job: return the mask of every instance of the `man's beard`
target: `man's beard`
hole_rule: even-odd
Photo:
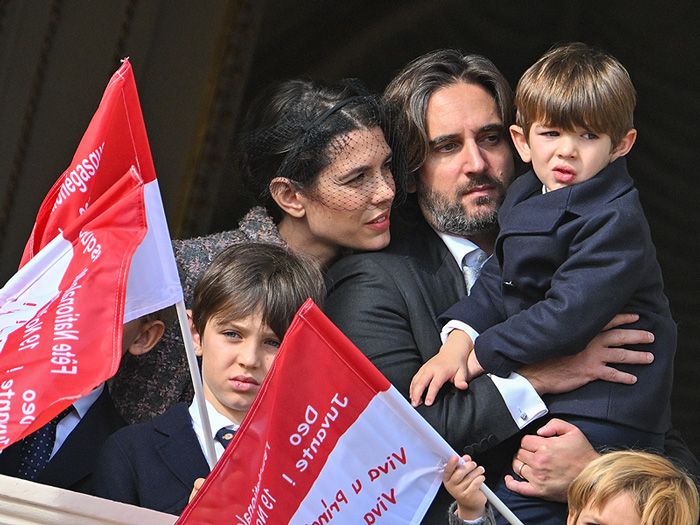
[[[430,225],[437,231],[452,235],[464,237],[487,233],[496,230],[498,226],[497,217],[497,210],[501,203],[505,189],[503,184],[499,181],[487,176],[482,176],[455,191],[454,198],[450,200],[443,195],[424,186],[419,179],[417,187],[417,198],[422,211]],[[489,197],[480,197],[473,203],[481,209],[469,212],[462,207],[461,196],[472,188],[484,184],[490,184],[501,188],[499,200]]]

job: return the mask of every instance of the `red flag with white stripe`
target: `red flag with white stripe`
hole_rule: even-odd
[[[84,213],[133,165],[143,177],[148,231],[145,238],[134,255],[128,283],[124,323],[182,300],[182,293],[158,185],[131,65],[126,58],[110,80],[97,110],[90,122],[69,166],[60,176],[43,201],[20,264],[20,269],[72,221]]]
[[[63,410],[116,372],[121,358],[121,334],[127,275],[133,254],[146,232],[143,181],[133,166],[100,195],[83,214],[64,224],[62,231],[43,247],[0,291],[0,450],[38,429]]]
[[[277,357],[246,419],[203,486],[177,522],[184,525],[275,524],[347,523],[398,524],[419,523],[440,487],[444,462],[455,453],[366,358],[309,300],[299,311],[286,335]]]

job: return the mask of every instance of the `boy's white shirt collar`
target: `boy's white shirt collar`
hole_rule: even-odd
[[[102,383],[86,395],[75,401],[72,406],[74,408],[69,413],[58,422],[56,429],[56,435],[53,448],[49,458],[52,458],[58,452],[70,435],[75,429],[103,392],[106,384]]]
[[[238,429],[240,425],[231,421],[230,419],[220,413],[207,401],[205,401],[208,416],[210,421],[212,434],[211,438],[213,439],[216,433],[220,428],[227,427],[234,431]],[[192,420],[192,425],[203,453],[206,458],[204,439],[204,433],[199,412],[197,408],[195,400],[192,403],[189,407],[189,413]],[[217,457],[217,461],[223,455],[224,448],[218,441],[214,440],[214,446]]]
[[[73,407],[81,420],[85,415],[102,393],[105,387],[105,383],[103,383],[88,394],[77,400],[73,403]]]

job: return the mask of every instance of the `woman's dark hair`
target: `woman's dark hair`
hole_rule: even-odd
[[[275,220],[279,220],[281,212],[271,197],[269,189],[270,183],[275,177],[283,177],[292,181],[301,189],[312,187],[320,171],[329,165],[333,159],[332,143],[337,137],[358,129],[382,127],[384,123],[383,114],[378,97],[369,94],[357,79],[346,79],[336,86],[324,86],[308,80],[289,80],[273,86],[256,98],[248,111],[244,124],[244,130],[238,146],[239,165],[245,185],[267,208]]]

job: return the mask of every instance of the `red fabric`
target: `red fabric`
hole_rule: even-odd
[[[155,181],[155,173],[131,66],[127,59],[112,77],[68,168],[62,173],[42,203],[31,235],[24,252],[19,271],[0,292],[0,449],[41,427],[75,400],[89,392],[116,372],[121,358],[121,341],[127,278],[133,255],[146,233],[147,225],[143,185]]]
[[[127,275],[132,256],[145,233],[146,227],[142,181],[137,171],[132,168],[121,176],[92,203],[85,213],[62,225],[62,237],[49,244],[15,275],[0,292],[0,371],[0,450],[44,425],[76,399],[84,395],[115,373],[121,358],[121,333]]]
[[[255,523],[259,512],[268,513],[267,523],[288,523],[311,487],[341,435],[350,427],[377,393],[389,389],[390,384],[309,299],[299,311],[286,335],[278,355],[246,419],[196,497],[183,513],[177,523],[211,525],[238,523]],[[309,447],[310,438],[324,429],[323,438],[304,472],[300,472],[295,462],[303,458],[302,450]],[[318,414],[305,437],[299,427],[304,424],[308,406],[312,406]],[[339,409],[339,416],[323,425],[324,417],[333,406]],[[337,393],[340,401],[347,400],[347,407],[341,408],[331,400]],[[302,441],[296,446],[290,441],[297,434]],[[271,505],[274,498],[273,511],[266,507],[266,503]]]
[[[63,172],[49,192],[40,207],[34,227],[23,254],[20,268],[58,234],[59,229],[79,215],[90,206],[123,174],[135,165],[145,184],[155,180],[155,172],[131,65],[126,58],[108,83],[99,106],[82,138],[69,167]]]

